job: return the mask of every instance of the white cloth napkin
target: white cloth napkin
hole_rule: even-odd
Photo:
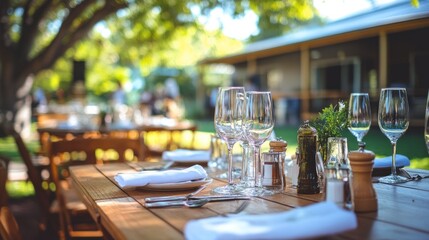
[[[117,174],[114,178],[121,188],[134,187],[145,186],[149,184],[172,183],[184,182],[189,181],[207,178],[207,173],[202,166],[198,165],[194,165],[188,168],[179,170],[153,171],[144,171],[136,173],[121,173]]]
[[[374,168],[387,168],[392,166],[392,156],[387,156],[389,157],[381,158],[376,158],[374,161]],[[396,167],[401,167],[408,166],[410,165],[410,161],[408,157],[404,156],[405,155],[396,154],[396,159],[395,164],[396,162]]]
[[[185,162],[207,162],[210,158],[210,151],[198,150],[177,149],[173,151],[164,151],[162,155],[162,159],[166,161]]]
[[[195,240],[202,239],[206,240],[225,239],[287,239],[308,238],[317,237],[334,234],[353,229],[357,227],[357,220],[354,212],[344,210],[329,201],[319,203],[285,212],[259,215],[240,215],[225,217],[216,217],[190,221],[185,228],[185,237],[189,240]]]

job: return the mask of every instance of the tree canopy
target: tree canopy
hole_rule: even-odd
[[[253,1],[249,0],[233,1],[210,1],[193,0],[189,1],[137,1],[127,2],[127,7],[118,11],[109,18],[97,24],[90,32],[87,38],[79,42],[58,60],[56,65],[37,75],[36,84],[46,89],[56,89],[64,86],[64,82],[70,82],[71,74],[71,59],[84,59],[88,67],[88,76],[87,87],[99,95],[114,89],[116,80],[125,81],[136,70],[140,71],[141,75],[147,76],[155,66],[182,67],[195,66],[196,62],[204,57],[225,55],[242,50],[243,42],[225,37],[220,30],[207,30],[199,20],[200,16],[207,15],[215,8],[221,8],[226,12],[236,17],[242,16],[246,11],[253,11],[261,16],[259,20],[260,30],[258,35],[250,40],[261,39],[273,36],[273,32],[278,35],[291,28],[291,23],[297,24],[313,17],[313,11],[311,1],[292,1],[286,5],[284,1]],[[55,32],[51,32],[43,35],[42,42],[49,42]],[[287,22],[284,18],[292,20]]]
[[[118,77],[125,76],[130,66],[135,66],[144,72],[147,66],[162,65],[174,66],[188,61],[187,55],[197,58],[211,56],[222,52],[235,50],[236,43],[225,39],[224,43],[220,44],[218,33],[208,34],[204,37],[196,33],[206,33],[206,29],[198,20],[199,16],[206,15],[216,8],[222,8],[233,16],[240,16],[250,9],[259,15],[260,35],[273,36],[263,29],[270,29],[280,33],[294,24],[311,18],[313,10],[311,0],[292,0],[288,1],[278,0],[267,1],[253,0],[68,0],[0,0],[0,125],[12,121],[17,131],[25,124],[20,119],[29,117],[28,107],[31,103],[30,97],[35,75],[38,82],[42,81],[52,87],[59,87],[64,75],[57,72],[70,73],[71,67],[65,63],[81,57],[91,64],[90,68],[104,72],[106,77],[113,76]],[[102,88],[102,76],[99,81],[93,84]],[[184,35],[188,40],[180,40]],[[109,65],[99,65],[106,61]],[[219,45],[226,46],[222,51]],[[174,54],[167,54],[168,50]],[[209,38],[216,36],[215,40]]]

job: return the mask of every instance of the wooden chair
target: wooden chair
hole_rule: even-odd
[[[191,149],[195,149],[195,134],[197,129],[196,125],[190,122],[185,121],[183,122],[179,122],[177,125],[169,127],[159,126],[145,126],[142,134],[144,139],[148,140],[146,143],[148,150],[148,155],[151,157],[157,158],[161,157],[164,151],[169,151],[174,150],[178,148]]]
[[[102,237],[102,233],[98,227],[94,223],[88,224],[85,220],[83,225],[79,220],[83,218],[88,219],[88,213],[86,207],[79,199],[71,184],[69,177],[68,168],[73,165],[92,164],[102,164],[113,161],[136,161],[143,160],[144,154],[144,146],[142,138],[131,139],[127,138],[115,138],[104,136],[99,138],[77,138],[70,140],[62,140],[50,143],[49,152],[52,178],[56,186],[56,194],[60,212],[61,235],[66,238],[85,237]]]
[[[39,204],[41,213],[39,221],[39,228],[42,233],[48,230],[49,221],[51,214],[56,214],[59,212],[56,210],[53,211],[50,207],[53,194],[49,187],[50,178],[49,174],[50,168],[49,161],[41,163],[35,159],[26,146],[25,143],[19,133],[11,129],[11,134],[14,140],[17,147],[19,153],[27,169],[28,180],[29,179],[33,185],[35,192],[38,204]],[[42,176],[43,171],[46,171],[48,176],[44,180]],[[42,186],[45,185],[45,188]]]
[[[8,159],[0,157],[0,235],[2,239],[9,240],[17,240],[22,239],[20,234],[18,225],[14,217],[9,209],[7,201],[8,201],[7,192],[6,190],[7,172]]]

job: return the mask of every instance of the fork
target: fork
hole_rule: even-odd
[[[182,200],[184,201],[197,194],[207,187],[207,185],[202,185],[195,191],[189,194],[182,196],[167,196],[155,197],[151,197],[145,198],[145,202],[150,202],[169,201],[177,201]]]
[[[252,201],[247,200],[243,202],[242,202],[240,206],[238,208],[231,212],[227,213],[221,214],[221,216],[226,217],[230,216],[228,215],[233,215],[241,213],[244,209],[245,210],[250,203]]]

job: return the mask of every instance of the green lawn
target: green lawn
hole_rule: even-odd
[[[411,168],[429,169],[429,155],[424,142],[423,131],[424,131],[423,127],[410,127],[404,135],[398,140],[397,153],[405,155],[409,157],[411,161]],[[363,139],[367,144],[367,150],[373,151],[377,157],[382,157],[392,155],[392,150],[390,142],[380,130],[376,124],[376,126],[372,126],[368,134]],[[284,126],[280,127],[275,127],[275,132],[277,137],[280,137],[288,142],[288,147],[287,154],[292,154],[295,152],[297,145],[297,136],[296,134],[299,126]],[[208,132],[214,132],[214,126],[212,121],[197,121],[199,131]],[[357,149],[357,142],[355,137],[348,131],[344,132],[344,137],[348,137],[348,144],[349,150]]]

